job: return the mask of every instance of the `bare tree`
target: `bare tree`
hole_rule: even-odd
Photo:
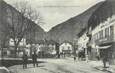
[[[36,10],[32,9],[33,8],[29,5],[28,4],[27,2],[17,2],[19,3],[15,3],[14,7],[17,9],[15,9],[12,7],[8,7],[6,11],[7,13],[8,14],[4,17],[7,19],[7,22],[5,22],[6,26],[4,27],[8,30],[5,30],[5,34],[6,32],[10,39],[11,38],[14,42],[15,52],[15,56],[16,58],[17,49],[19,45],[19,44],[21,41],[26,35],[27,34],[34,30],[35,26],[36,25],[31,23],[33,22],[31,21],[36,22],[39,24],[41,22],[39,22],[41,17],[40,16],[38,12]]]
[[[39,12],[30,5],[28,1],[24,1],[22,2],[18,2],[14,3],[14,7],[25,17],[33,21],[37,24],[44,23],[41,21],[42,19]]]

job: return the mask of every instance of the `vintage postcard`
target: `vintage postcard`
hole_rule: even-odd
[[[0,0],[0,73],[115,73],[115,0]]]

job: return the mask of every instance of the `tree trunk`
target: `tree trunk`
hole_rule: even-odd
[[[15,59],[17,56],[17,46],[19,45],[15,45],[15,49],[14,47],[15,51],[14,50],[15,53]]]
[[[3,66],[3,46],[1,49],[1,57],[0,66]]]

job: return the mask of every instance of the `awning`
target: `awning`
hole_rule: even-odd
[[[98,49],[106,49],[111,47],[111,45],[107,45],[109,46],[97,46]]]

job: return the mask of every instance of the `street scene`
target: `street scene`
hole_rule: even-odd
[[[66,0],[0,0],[0,73],[115,73],[115,0],[70,0],[72,1]]]
[[[39,66],[34,68],[32,64],[29,64],[27,69],[24,70],[22,67],[22,65],[18,65],[10,67],[9,69],[14,72],[19,73],[39,73],[37,72],[42,73],[110,73],[107,71],[103,71],[96,69],[97,65],[95,65],[95,62],[91,62],[89,63],[82,61],[76,61],[76,62],[72,60],[74,59],[69,58],[65,58],[67,59],[55,59],[57,60],[53,59],[44,59],[41,61],[45,61],[45,63],[43,63],[39,64]],[[100,64],[102,66],[100,62],[97,63]],[[42,59],[38,60],[40,61]]]

